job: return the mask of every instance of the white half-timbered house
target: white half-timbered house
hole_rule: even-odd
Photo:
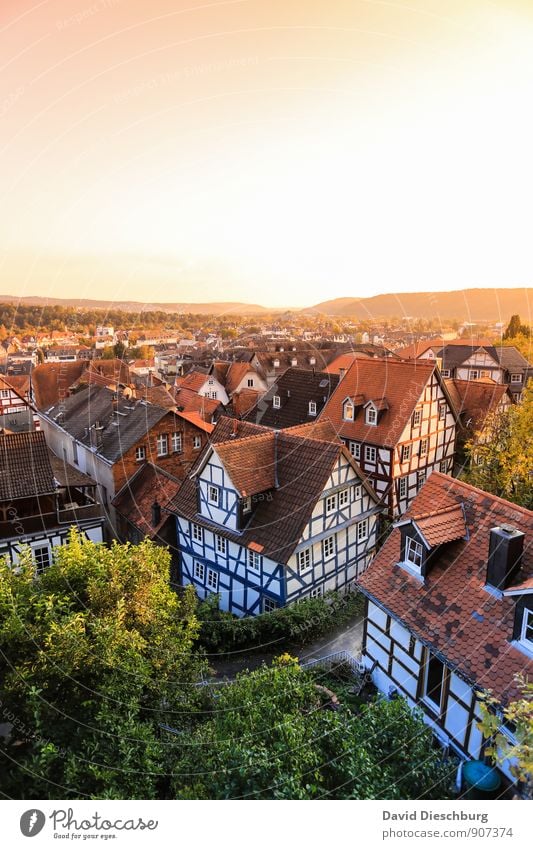
[[[39,429],[40,425],[38,416],[31,406],[29,400],[14,386],[14,381],[21,381],[20,375],[12,378],[0,376],[0,430],[11,432]]]
[[[426,720],[443,744],[450,745],[460,756],[476,759],[483,756],[484,741],[477,724],[480,718],[480,692],[491,690],[498,703],[497,711],[518,695],[515,673],[533,673],[533,513],[445,475],[434,473],[392,532],[367,571],[359,580],[359,587],[367,598],[362,656],[376,686],[383,694],[403,696],[411,707],[421,707]],[[512,739],[512,729],[502,723],[502,731]]]
[[[211,443],[175,497],[165,508],[176,514],[177,534],[182,584],[193,584],[200,598],[212,593],[219,593],[221,608],[241,616],[268,611],[305,597],[316,597],[330,590],[345,591],[365,569],[375,552],[379,507],[377,498],[350,454],[340,442],[327,442],[282,431],[276,433],[254,425],[221,418],[212,435]]]
[[[453,468],[456,434],[457,414],[435,363],[416,361],[400,361],[393,359],[371,360],[358,359],[354,361],[323,409],[320,420],[329,420],[372,484],[378,496],[386,502],[390,516],[396,517],[404,512],[432,471],[451,472]]]

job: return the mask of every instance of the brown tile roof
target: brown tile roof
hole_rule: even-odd
[[[218,409],[222,407],[221,402],[217,400],[206,398],[191,390],[185,389],[177,389],[174,395],[176,404],[179,410],[186,412],[198,412],[204,420],[210,422]]]
[[[458,504],[453,506],[443,508],[424,515],[413,514],[413,520],[417,527],[431,548],[432,547],[459,539],[465,538],[467,532],[464,511],[462,505]]]
[[[339,355],[326,366],[323,370],[325,373],[332,374],[339,374],[341,370],[343,371],[347,371],[353,363],[355,359],[359,358],[366,359],[371,359],[372,355],[362,351],[360,352],[347,352]]]
[[[214,361],[211,366],[210,373],[223,385],[225,384],[226,376],[231,364],[230,362],[220,361]]]
[[[229,475],[231,480],[241,497],[245,497],[261,493],[274,488],[276,484],[276,434],[271,432],[243,438],[230,440],[216,444],[216,451]]]
[[[168,513],[162,510],[160,522],[156,525],[152,525],[152,506],[155,500],[163,508],[171,498],[176,495],[181,485],[181,481],[151,463],[145,463],[125,485],[115,497],[112,502],[117,511],[139,530],[144,536],[155,537],[168,517]]]
[[[231,403],[233,408],[234,415],[238,417],[245,417],[255,407],[262,395],[254,389],[244,388],[233,394]]]
[[[270,490],[270,497],[258,500],[248,524],[241,534],[213,524],[198,515],[195,481],[189,476],[168,506],[177,514],[208,527],[243,546],[261,546],[264,554],[279,563],[286,563],[294,550],[335,463],[341,453],[357,468],[353,459],[342,445],[294,436],[281,430],[277,435],[277,485]],[[274,464],[274,434],[253,424],[223,417],[217,425],[210,441],[215,449],[227,456],[234,465],[233,472],[241,484],[250,480],[252,488],[257,492],[253,466],[259,461],[263,466],[261,485],[272,485],[275,475],[268,463]],[[229,442],[217,443],[217,436],[230,439],[234,430],[236,447],[239,441],[250,447],[247,454],[239,447],[232,451],[227,448]],[[206,459],[205,453],[192,471],[197,471]],[[255,433],[259,436],[247,436]]]
[[[227,372],[225,382],[225,389],[229,396],[233,394],[241,382],[246,376],[249,373],[256,376],[256,373],[252,366],[248,363],[238,362],[232,362]]]
[[[465,678],[481,688],[492,689],[496,697],[502,700],[517,695],[513,675],[520,672],[533,673],[533,662],[511,644],[515,606],[514,600],[508,597],[500,598],[484,589],[489,545],[490,528],[508,523],[526,534],[521,573],[517,578],[517,583],[530,580],[533,576],[533,513],[523,508],[438,472],[432,472],[404,517],[430,514],[436,511],[464,507],[468,536],[449,543],[439,549],[423,584],[398,565],[400,553],[400,528],[394,529],[359,583],[364,592],[386,609]]]
[[[317,439],[323,441],[342,443],[333,424],[327,419],[321,419],[304,424],[295,426],[285,429],[286,432],[292,435],[313,439]]]
[[[467,381],[455,379],[446,379],[445,384],[458,414],[460,415],[463,426],[473,430],[481,430],[488,414],[496,410],[502,399],[509,392],[506,384],[499,384],[491,380],[483,380]]]
[[[40,431],[25,432],[0,435],[0,501],[3,502],[35,496],[51,494],[55,492],[55,483],[44,433]]]
[[[87,360],[78,360],[73,362],[51,363],[45,363],[38,365],[33,369],[31,374],[32,388],[36,407],[40,410],[45,410],[57,404],[60,399],[69,396],[70,388],[80,377],[87,367]]]
[[[194,370],[183,377],[178,377],[175,382],[175,386],[182,390],[186,389],[191,390],[197,393],[203,386],[207,380],[207,376],[205,373]]]
[[[77,469],[61,458],[56,455],[49,448],[49,453],[50,461],[54,477],[60,487],[79,487],[96,486],[96,481],[88,475]]]
[[[5,388],[11,387],[20,397],[24,399],[28,393],[30,388],[30,375],[25,374],[23,375],[0,375],[0,384],[4,384]]]
[[[188,421],[199,429],[206,433],[211,434],[214,429],[214,425],[205,421],[198,412],[189,411],[187,412],[175,412],[176,417]]]
[[[402,361],[391,359],[356,359],[340,382],[322,411],[321,418],[328,418],[332,423],[341,437],[392,447],[396,444],[409,420],[423,390],[436,368],[435,363],[420,360]],[[372,400],[380,405],[384,411],[380,414],[377,425],[369,425],[365,423],[365,415],[361,408],[355,410],[355,417],[353,421],[343,421],[343,405],[346,398],[354,399],[357,395],[357,402]]]

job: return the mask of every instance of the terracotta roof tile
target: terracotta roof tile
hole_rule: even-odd
[[[442,509],[420,517],[413,514],[413,520],[431,547],[466,537],[467,532],[463,506],[459,504],[450,507],[446,507]]]
[[[147,463],[142,466],[113,499],[113,504],[119,513],[138,529],[143,534],[150,537],[156,536],[169,514],[162,510],[160,522],[155,527],[152,523],[152,505],[156,500],[163,509],[166,504],[178,491],[181,485],[181,481],[151,463]]]

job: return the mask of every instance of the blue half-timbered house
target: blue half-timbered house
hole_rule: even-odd
[[[221,419],[211,437],[211,443],[167,508],[176,515],[181,577],[183,585],[192,584],[201,598],[212,592],[219,594],[221,608],[241,616],[268,611],[305,597],[318,596],[329,590],[345,590],[363,572],[375,553],[378,517],[381,509],[374,491],[365,480],[355,460],[344,445],[286,431],[275,432],[249,424]]]

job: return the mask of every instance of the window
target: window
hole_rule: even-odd
[[[316,364],[316,358],[314,357],[310,357],[309,362],[312,366]]]
[[[326,515],[329,515],[337,510],[337,498],[336,494],[334,494],[326,497],[325,502]]]
[[[157,456],[159,457],[166,456],[168,452],[168,438],[167,434],[159,434],[157,437]]]
[[[263,612],[266,613],[272,612],[278,608],[277,602],[273,599],[266,597],[263,598],[262,606]]]
[[[218,398],[218,394],[217,390],[210,390],[212,391],[207,391],[205,394],[208,399],[217,400]]]
[[[407,494],[407,488],[408,478],[404,477],[399,479],[399,498],[402,499],[406,498]]]
[[[441,371],[442,377],[449,378],[450,376],[450,369],[442,369]]]
[[[202,527],[194,523],[192,525],[192,537],[194,541],[201,542],[203,541],[203,531]]]
[[[205,568],[204,564],[196,561],[194,563],[194,569],[193,574],[195,579],[199,581],[203,584],[205,579]]]
[[[227,542],[226,538],[220,536],[216,536],[216,549],[219,554],[226,555],[227,553]]]
[[[376,462],[376,448],[372,446],[366,446],[365,449],[365,461],[372,463]]]
[[[339,508],[346,507],[349,503],[349,489],[344,489],[346,490],[341,490],[338,494],[338,504]]]
[[[405,562],[413,566],[418,570],[421,569],[423,557],[423,548],[422,544],[410,537],[407,537],[405,543],[404,563]]]
[[[174,432],[171,437],[172,453],[182,453],[182,434],[179,432]]]
[[[361,497],[362,493],[362,486],[359,484],[353,486],[353,499],[354,501],[358,501]]]
[[[352,441],[349,444],[349,450],[352,455],[356,460],[360,460],[361,450],[361,443]]]
[[[324,591],[323,586],[319,586],[313,587],[310,592],[310,598],[318,598],[322,596],[323,596]]]
[[[511,374],[511,383],[517,384],[522,382],[522,375],[520,374]]]
[[[9,390],[4,389],[0,391],[0,397],[3,398],[8,398],[9,396]]]
[[[527,648],[533,650],[533,610],[527,609],[524,610],[520,640],[526,644]]]
[[[246,496],[242,501],[242,510],[243,514],[247,514],[251,512],[252,508],[252,500],[251,496]]]
[[[422,416],[422,410],[420,409],[415,409],[413,413],[412,419],[412,423],[413,427],[419,426],[421,422]]]
[[[417,486],[418,490],[422,487],[425,482],[426,478],[426,474],[425,470],[423,471],[419,471],[417,475]]]
[[[33,552],[34,556],[34,561],[36,568],[37,572],[40,572],[50,565],[51,560],[50,557],[50,550],[48,546],[43,546],[41,547],[36,547]]]
[[[273,362],[273,367],[275,368],[279,368],[280,366],[280,360],[278,359],[274,359]]]
[[[448,460],[441,460],[439,466],[439,471],[442,473],[447,474],[448,472]]]
[[[440,402],[438,408],[438,414],[439,420],[445,420],[446,418],[447,407],[446,403],[442,402]]]
[[[371,404],[366,410],[366,423],[372,425],[377,425],[377,410]]]
[[[218,486],[210,485],[208,487],[208,503],[217,506],[219,505],[219,498],[220,492]]]
[[[193,449],[197,450],[201,448],[202,443],[201,441],[201,437],[197,435],[193,437]]]
[[[297,553],[297,564],[299,575],[310,569],[311,565],[311,549],[307,548]]]
[[[426,664],[424,694],[425,700],[427,701],[440,712],[442,698],[444,674],[444,664],[433,654],[429,652]]]
[[[411,456],[411,444],[406,444],[401,447],[401,463],[404,463],[410,460]]]
[[[325,538],[322,542],[323,559],[326,560],[331,559],[335,555],[336,547],[335,540],[335,536],[330,536],[332,537]]]
[[[475,369],[470,369],[469,374],[469,379],[472,380],[476,380],[480,377],[480,373],[479,370]]]
[[[216,592],[218,589],[218,572],[209,568],[207,571],[207,587],[212,590]]]
[[[249,388],[253,388],[254,384],[254,379],[252,378],[248,378],[247,381],[247,385]]]
[[[252,570],[258,572],[261,570],[261,563],[262,559],[261,555],[256,552],[252,550],[248,550],[248,567]]]
[[[72,450],[73,462],[78,465],[78,453],[77,444],[75,440],[73,440],[72,443]]]
[[[279,409],[281,405],[280,402],[280,396],[274,395],[273,398],[273,408],[275,409]]]
[[[343,419],[347,421],[353,421],[354,417],[354,405],[350,401],[346,401],[343,406]]]
[[[145,446],[137,446],[135,453],[136,461],[140,462],[146,459],[146,450]]]
[[[316,403],[317,402],[311,401],[309,403],[309,411],[308,411],[310,416],[316,416],[317,412],[317,408]]]
[[[420,447],[419,452],[420,456],[425,456],[427,455],[428,447],[428,439],[426,438],[427,439],[422,439],[420,442]]]
[[[368,537],[368,520],[366,519],[358,523],[357,528],[357,540],[358,542],[366,540]]]

